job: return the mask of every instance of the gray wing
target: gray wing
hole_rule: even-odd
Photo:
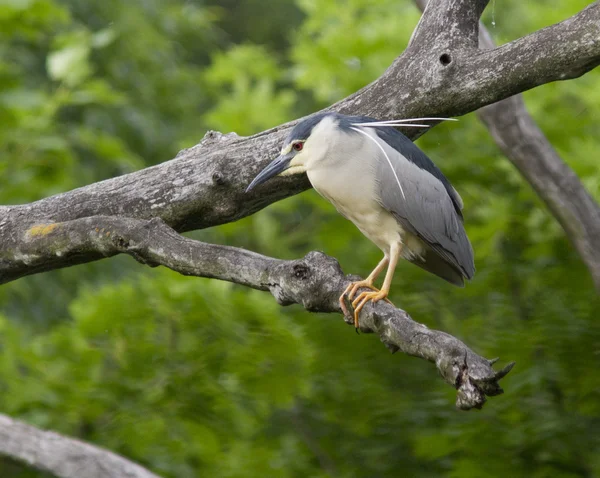
[[[375,128],[383,149],[378,159],[377,172],[380,200],[383,207],[392,213],[404,228],[419,237],[430,248],[423,259],[416,258],[411,262],[457,285],[463,285],[463,277],[471,279],[475,272],[472,248],[463,226],[461,198],[441,172],[425,154],[407,138],[396,130]]]

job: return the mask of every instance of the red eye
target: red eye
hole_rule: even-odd
[[[296,151],[301,151],[303,148],[303,142],[296,142],[298,143],[294,143],[293,148]]]

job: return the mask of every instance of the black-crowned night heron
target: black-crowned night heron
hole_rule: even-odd
[[[442,173],[416,145],[394,127],[399,126],[428,127],[407,123],[416,120],[440,120],[444,118],[422,118],[394,121],[378,121],[368,117],[348,116],[329,112],[314,115],[297,124],[285,140],[280,156],[270,163],[248,186],[248,191],[274,176],[306,173],[314,189],[333,204],[342,215],[353,222],[363,234],[378,246],[384,253],[383,259],[365,280],[351,283],[339,299],[343,313],[348,314],[344,299],[346,294],[354,307],[354,324],[358,329],[358,315],[365,304],[387,298],[398,259],[402,257],[424,269],[458,286],[464,286],[464,278],[471,279],[475,271],[472,248],[463,226],[462,199]],[[388,266],[383,285],[379,291],[374,285],[375,278]],[[371,290],[361,292],[354,300],[357,290],[364,287]]]

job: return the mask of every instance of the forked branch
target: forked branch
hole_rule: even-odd
[[[209,132],[202,142],[163,164],[24,205],[0,207],[0,283],[37,273],[125,253],[148,265],[163,265],[184,274],[222,279],[271,292],[280,304],[298,303],[310,311],[339,312],[338,297],[348,282],[334,259],[314,252],[297,261],[282,261],[235,248],[205,244],[182,237],[177,233],[234,221],[310,187],[305,177],[276,178],[247,195],[243,192],[252,178],[272,159],[291,122],[248,138]],[[478,20],[488,0],[433,0],[416,29],[409,47],[378,80],[331,107],[343,113],[370,115],[383,120],[421,116],[459,116],[547,82],[576,78],[600,64],[600,2],[595,2],[571,18],[507,44],[484,51],[477,49]],[[405,312],[381,302],[366,307],[360,318],[363,330],[377,333],[388,348],[433,361],[444,379],[458,390],[457,407],[465,409],[482,406],[486,398],[503,392],[497,382],[511,370],[512,363],[495,373],[492,362],[477,355],[458,339],[413,321]],[[107,451],[54,434],[47,434],[5,417],[0,417],[0,452],[62,477],[157,477],[151,473]],[[561,183],[556,172],[556,188],[550,191],[529,179],[564,227],[591,271],[600,270],[600,251],[590,243],[598,219],[595,201],[579,191],[575,177]],[[499,141],[512,141],[516,137],[510,128],[492,128]],[[576,187],[578,195],[564,211],[561,202],[564,191]],[[534,170],[513,152],[506,152],[527,176]],[[420,132],[408,129],[405,134],[414,139]],[[591,227],[580,238],[581,224]],[[549,165],[539,156],[536,164]]]
[[[338,299],[351,280],[343,274],[337,260],[315,251],[298,260],[279,260],[238,248],[204,243],[183,237],[160,219],[144,220],[107,216],[97,216],[59,223],[37,225],[30,229],[19,253],[26,257],[30,267],[46,267],[57,259],[76,262],[84,255],[111,256],[121,253],[129,254],[141,263],[153,266],[161,265],[185,275],[219,279],[270,292],[281,305],[299,304],[311,312],[341,312]],[[463,409],[480,408],[488,397],[502,393],[498,382],[512,367],[512,363],[499,372],[493,371],[490,361],[476,354],[463,343],[449,334],[431,329],[412,320],[407,313],[384,302],[380,302],[373,306],[367,306],[361,316],[361,331],[378,333],[382,342],[393,352],[400,351],[435,363],[444,380],[457,389],[457,407]],[[346,318],[349,324],[353,323],[352,318]]]

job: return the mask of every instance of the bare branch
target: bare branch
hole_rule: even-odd
[[[474,70],[479,70],[478,75],[482,81],[482,88],[486,88],[485,84],[496,89],[503,89],[506,97],[525,91],[539,85],[554,81],[576,78],[596,67],[600,62],[600,2],[595,2],[577,14],[564,21],[490,50],[482,50],[480,55],[474,57],[470,67]],[[495,81],[488,81],[483,78],[486,74],[497,70],[498,65],[506,66],[509,70],[502,72],[503,80],[499,83]],[[497,96],[498,91],[492,95]]]
[[[413,46],[420,49],[430,49],[434,45],[444,44],[446,48],[455,50],[467,48],[477,49],[479,19],[490,0],[429,0],[416,0],[417,5],[424,13],[411,38],[409,48]]]
[[[453,32],[470,30],[471,37],[477,30],[477,23],[473,14],[464,14],[471,25],[468,29],[465,22],[457,19],[450,25],[442,21],[428,20],[427,14],[435,15],[436,9],[432,7],[425,11],[410,46],[379,79],[333,107],[347,113],[356,111],[382,118],[394,117],[415,117],[423,115],[450,116],[462,115],[545,83],[578,77],[600,64],[600,2],[595,2],[571,18],[491,50],[481,51],[471,40],[472,48],[467,48],[464,43],[455,48],[454,33],[450,36],[439,28],[451,28]],[[464,13],[465,4],[459,0],[443,2],[436,2],[450,5],[459,4]],[[420,36],[429,38],[422,44],[417,42]],[[419,133],[414,131],[406,134],[413,138]],[[416,35],[430,25],[431,30]]]
[[[276,178],[246,195],[243,190],[258,171],[273,157],[290,123],[248,138],[210,132],[199,145],[182,152],[175,159],[157,166],[58,195],[28,205],[0,207],[0,278],[5,282],[24,275],[80,263],[124,252],[149,265],[161,264],[185,274],[219,278],[271,292],[281,304],[300,303],[308,310],[339,312],[337,298],[348,282],[334,259],[312,252],[300,261],[280,261],[237,249],[199,243],[179,236],[174,230],[185,231],[233,221],[255,212],[273,202],[309,188],[306,177]],[[435,2],[425,13],[409,49],[375,82],[332,107],[342,112],[367,114],[384,119],[397,117],[461,115],[548,81],[576,77],[600,63],[600,5],[598,1],[568,20],[489,51],[477,51],[474,46],[478,20],[486,2],[461,0]],[[376,332],[389,348],[433,361],[447,382],[458,388],[458,406],[462,408],[480,407],[486,397],[502,392],[498,383],[512,365],[495,374],[488,360],[479,357],[457,339],[414,322],[406,313],[380,302],[361,315],[364,330]],[[413,138],[419,133],[409,129],[405,132]]]
[[[600,207],[586,190],[577,176],[559,156],[527,111],[521,95],[516,95],[477,110],[479,117],[486,125],[499,146],[550,209],[563,228],[589,270],[598,290],[600,290],[600,236]],[[479,53],[470,55],[480,64],[479,68],[485,69],[488,62],[503,64],[505,58],[518,58],[521,63],[519,67],[513,67],[505,76],[514,92],[523,91],[534,78],[523,74],[523,69],[533,71],[539,69],[541,74],[536,81],[547,81],[577,77],[599,64],[598,50],[600,34],[600,3],[596,2],[568,20],[497,48],[484,25],[479,25]],[[434,0],[414,0],[420,10],[433,8]],[[556,66],[556,71],[547,68],[548,64]]]
[[[526,109],[522,95],[516,95],[502,101],[485,107],[477,112],[478,116],[486,125],[498,145],[538,194],[564,229],[567,236],[587,266],[598,290],[600,289],[600,208],[571,168],[562,160]],[[481,26],[480,44],[481,48],[494,48],[494,42],[485,27]]]
[[[274,157],[290,123],[248,138],[209,132],[201,143],[181,153],[172,161],[55,196],[24,206],[0,207],[0,244],[19,225],[29,226],[41,222],[60,222],[95,215],[118,215],[144,219],[159,217],[180,232],[234,221],[251,214],[278,200],[298,193],[310,187],[306,177],[277,178],[261,186],[248,195],[243,192],[253,176]],[[600,4],[596,2],[570,19],[493,50],[482,52],[465,48],[454,49],[447,36],[432,34],[436,39],[417,46],[416,41],[378,80],[332,107],[340,112],[366,114],[383,119],[422,116],[454,116],[464,114],[545,82],[576,76],[596,66],[600,60]],[[468,11],[468,1],[444,2],[439,1],[449,15],[454,5],[462,12]],[[439,21],[430,20],[426,13],[418,30],[424,29],[426,25],[446,25]],[[468,27],[459,21],[462,26],[456,31],[476,31],[476,26]],[[420,133],[414,129],[405,131],[413,139]],[[473,8],[478,12],[486,2],[478,1]],[[475,21],[474,13],[465,17],[471,22]],[[431,9],[431,15],[437,16],[437,9]]]
[[[33,226],[16,254],[23,265],[22,272],[26,272],[32,268],[52,266],[53,260],[82,261],[88,256],[109,256],[121,253],[130,254],[140,262],[151,266],[162,265],[185,275],[214,278],[237,283],[259,290],[268,290],[281,305],[299,304],[311,312],[341,312],[338,299],[350,281],[343,273],[336,260],[321,253],[311,252],[301,260],[278,260],[238,248],[204,243],[183,237],[159,219],[143,220],[119,217],[99,216],[52,224]],[[463,409],[480,408],[488,397],[502,393],[498,381],[513,365],[506,367],[504,372],[494,372],[489,361],[473,352],[459,340],[443,332],[432,330],[412,320],[407,313],[383,302],[378,302],[375,306],[367,307],[361,315],[361,331],[377,333],[388,348],[434,362],[444,379],[458,390],[457,406]],[[16,269],[0,269],[0,276],[19,273]],[[352,318],[347,318],[347,323],[353,323]]]
[[[159,476],[130,461],[112,452],[54,432],[44,431],[11,418],[5,415],[0,414],[0,453],[22,461],[35,468],[49,472],[60,478],[160,478]]]
[[[152,266],[163,265],[183,274],[221,279],[261,290],[269,290],[268,280],[257,281],[256,277],[263,271],[285,261],[278,261],[247,250],[226,246],[208,244],[183,237],[158,218],[143,220],[114,216],[95,216],[61,223],[39,224],[29,229],[12,252],[15,258],[9,262],[0,262],[0,283],[16,279],[33,271],[37,272],[82,263],[102,257],[110,257],[120,253],[127,253],[140,262]]]

